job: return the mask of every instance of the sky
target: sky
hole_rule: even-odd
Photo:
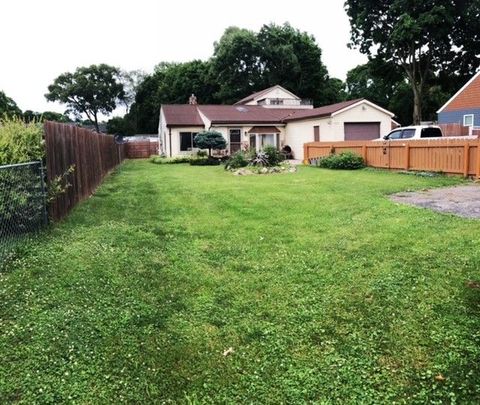
[[[158,1],[152,0],[9,0],[2,3],[0,10],[0,34],[1,42],[0,65],[0,89],[16,101],[22,110],[63,112],[67,107],[60,104],[47,102],[44,96],[48,87],[59,74],[92,64],[105,63],[127,70],[141,69],[149,73],[160,61],[181,62],[197,59],[206,60],[213,54],[213,42],[219,39],[227,27],[236,26],[258,31],[263,24],[288,22],[294,27],[313,35],[323,52],[323,63],[327,66],[330,76],[344,80],[349,69],[366,62],[366,57],[347,47],[350,35],[349,21],[343,7],[344,0],[315,1],[311,0],[239,0],[235,1],[193,0]],[[124,112],[118,109],[114,115],[120,115]]]

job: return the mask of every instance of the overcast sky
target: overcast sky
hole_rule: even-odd
[[[349,31],[349,21],[343,8],[344,0],[315,1],[299,0],[240,0],[236,1],[190,0],[161,1],[157,0],[8,0],[2,2],[0,10],[0,89],[16,101],[22,110],[30,109],[36,111],[51,110],[61,112],[65,110],[64,106],[47,102],[44,97],[48,86],[61,73],[74,70],[79,66],[102,63],[114,65],[126,70],[140,69],[151,72],[156,64],[162,61],[186,61],[194,59],[208,59],[212,54],[214,41],[218,40],[226,28],[231,25],[257,30],[264,24],[272,22],[282,24],[287,21],[294,27],[314,35],[323,52],[323,59],[331,76],[345,79],[346,71],[367,60],[357,51],[348,49]]]

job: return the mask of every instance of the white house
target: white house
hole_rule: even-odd
[[[168,156],[177,156],[191,153],[195,150],[194,137],[200,131],[212,129],[221,132],[227,142],[226,154],[232,154],[241,149],[254,148],[259,151],[264,145],[272,145],[278,148],[290,146],[296,159],[303,159],[303,144],[307,142],[318,141],[363,140],[375,139],[390,132],[394,114],[364,99],[353,100],[313,109],[311,102],[303,100],[287,90],[277,85],[265,90],[255,93],[232,105],[200,105],[196,104],[172,105],[162,105],[160,110],[159,133],[160,151]]]

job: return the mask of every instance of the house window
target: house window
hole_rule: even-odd
[[[194,139],[197,134],[196,132],[180,132],[180,151],[191,151],[196,145],[194,141]]]
[[[474,125],[474,114],[468,114],[463,116],[463,125],[466,126],[470,127]]]
[[[233,154],[241,150],[241,129],[230,129],[229,131],[230,145],[230,154]]]

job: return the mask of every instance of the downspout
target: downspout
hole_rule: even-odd
[[[169,154],[171,158],[172,156],[172,141],[171,132],[171,128],[169,128],[169,147],[170,152]]]

